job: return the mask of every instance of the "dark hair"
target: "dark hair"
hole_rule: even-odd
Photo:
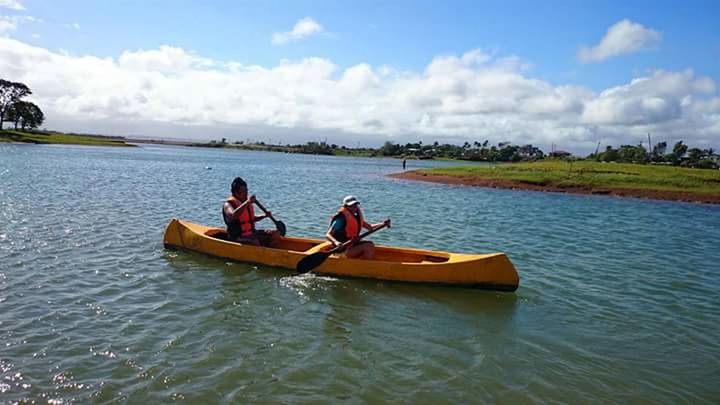
[[[247,185],[245,181],[240,177],[236,177],[233,181],[231,185],[231,193],[233,193],[238,189],[242,187],[247,187]]]

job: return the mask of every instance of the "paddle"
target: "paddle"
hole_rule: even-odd
[[[354,240],[349,240],[327,251],[316,252],[305,257],[298,262],[296,269],[298,273],[303,274],[308,272],[319,266],[332,254],[344,251]],[[355,240],[356,242],[373,233],[379,230],[390,226],[390,221],[386,220],[382,225],[372,230],[366,232],[362,234]]]
[[[284,236],[286,235],[286,228],[285,224],[281,221],[275,219],[268,211],[259,201],[255,200],[255,204],[273,221],[276,226],[276,228],[281,235]]]

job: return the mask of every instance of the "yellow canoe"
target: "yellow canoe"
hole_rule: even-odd
[[[519,276],[513,265],[504,253],[476,254],[463,254],[394,247],[376,246],[374,260],[349,259],[343,255],[331,255],[324,263],[312,271],[317,274],[345,277],[354,277],[396,281],[464,286],[506,291],[515,291],[519,283]],[[219,257],[240,261],[279,267],[295,270],[298,262],[307,255],[330,248],[328,241],[291,237],[282,237],[274,247],[257,247],[224,240],[227,235],[224,229],[205,226],[173,218],[168,225],[164,235],[164,245],[168,248],[181,248]]]

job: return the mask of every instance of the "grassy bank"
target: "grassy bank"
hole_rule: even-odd
[[[11,130],[2,130],[0,133],[0,142],[13,142],[43,144],[66,144],[96,146],[132,146],[119,139],[107,137],[59,133],[55,132],[26,132]]]
[[[596,190],[638,190],[661,191],[716,195],[720,196],[720,170],[707,170],[665,166],[606,163],[590,161],[577,161],[573,162],[553,160],[528,163],[504,164],[489,166],[457,167],[432,169],[417,171],[422,176],[444,176],[455,177],[465,182],[480,181],[498,181],[521,186],[525,185],[558,189],[571,189],[576,188],[585,189],[589,192]]]

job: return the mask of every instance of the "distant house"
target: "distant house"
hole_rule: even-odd
[[[523,160],[534,159],[539,159],[543,158],[544,154],[539,148],[529,144],[518,147],[517,153]]]
[[[547,155],[552,158],[558,158],[562,159],[571,157],[573,155],[572,154],[566,151],[558,150],[551,152]]]
[[[710,159],[719,170],[720,168],[720,155],[714,154],[709,157],[709,161]]]

